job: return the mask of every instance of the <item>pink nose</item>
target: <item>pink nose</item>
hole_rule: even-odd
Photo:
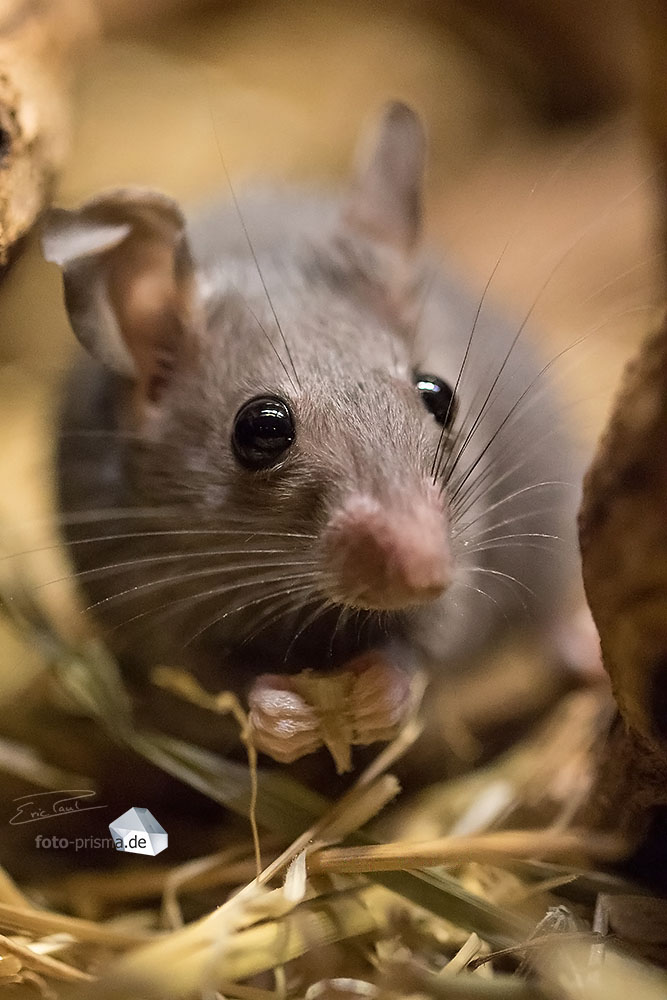
[[[338,601],[360,608],[384,610],[398,609],[426,603],[440,596],[451,582],[452,562],[443,509],[438,498],[417,501],[411,510],[386,508],[372,498],[360,496],[350,500],[331,518],[324,537],[325,560],[331,596]]]

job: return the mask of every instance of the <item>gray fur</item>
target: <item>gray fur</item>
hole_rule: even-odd
[[[199,308],[205,318],[195,356],[178,368],[160,404],[140,427],[127,418],[132,381],[87,356],[75,367],[64,400],[58,471],[64,531],[85,589],[111,644],[132,675],[161,662],[184,665],[210,684],[242,691],[255,673],[335,665],[365,647],[395,641],[438,670],[462,661],[511,619],[544,624],[554,615],[577,563],[573,520],[579,490],[573,485],[532,488],[543,481],[578,482],[576,463],[547,382],[541,378],[499,432],[514,403],[536,378],[540,367],[522,336],[505,362],[516,327],[485,306],[477,324],[459,390],[459,425],[471,408],[474,416],[504,364],[486,413],[444,489],[449,497],[474,463],[486,477],[471,496],[471,508],[451,523],[458,576],[444,596],[433,604],[391,615],[339,617],[340,608],[323,615],[292,644],[325,584],[315,577],[304,608],[262,625],[261,614],[270,606],[260,601],[236,612],[238,604],[268,592],[276,583],[184,600],[228,583],[243,587],[258,549],[280,549],[272,560],[320,566],[319,538],[328,519],[349,495],[363,493],[408,505],[427,488],[440,431],[413,387],[414,368],[456,383],[479,301],[454,274],[426,259],[406,261],[404,245],[379,240],[345,217],[349,201],[302,191],[269,191],[240,198],[240,207],[273,307],[269,301],[233,205],[223,204],[193,220],[187,231]],[[297,419],[296,444],[280,467],[265,474],[240,469],[229,446],[234,415],[245,400],[261,393],[278,394],[288,399]],[[488,527],[487,538],[523,532],[560,536],[556,555],[532,547],[530,537],[468,556]],[[77,511],[172,507],[176,513],[135,518],[120,516],[83,525],[69,519]],[[224,528],[246,531],[244,535],[183,534],[80,543],[96,535]],[[167,555],[180,558],[105,571],[101,566]],[[274,318],[274,308],[294,363],[294,374]],[[276,580],[282,571],[273,567],[263,575]],[[293,566],[294,585],[305,569]],[[246,555],[224,555],[224,550],[246,550]],[[281,531],[310,537],[276,537]],[[218,575],[220,565],[239,567]]]

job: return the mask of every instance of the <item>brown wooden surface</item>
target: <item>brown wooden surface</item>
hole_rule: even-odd
[[[634,823],[643,818],[648,824],[650,808],[667,803],[667,319],[645,340],[636,358],[629,363],[616,396],[612,415],[587,476],[580,516],[580,537],[586,594],[601,637],[603,657],[621,714],[603,754],[593,808],[595,822]],[[660,0],[647,0],[642,6],[646,54],[642,84],[645,122],[656,156],[656,169],[662,212],[662,245],[667,251],[667,188],[665,164],[667,160],[667,4]],[[663,256],[663,277],[667,275]]]
[[[70,92],[77,53],[86,43],[92,44],[95,20],[92,6],[84,0],[5,0],[0,7],[0,264],[6,264],[10,249],[28,230],[43,207],[56,172],[64,161],[70,139]]]

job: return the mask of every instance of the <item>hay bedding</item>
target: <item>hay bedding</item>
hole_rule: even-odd
[[[95,640],[75,648],[57,635],[36,605],[15,591],[5,595],[3,614],[30,643],[40,646],[62,704],[108,731],[115,740],[245,818],[212,853],[174,865],[160,857],[139,867],[126,854],[117,870],[79,870],[59,877],[28,879],[19,887],[11,878],[11,864],[0,880],[0,988],[23,995],[70,996],[72,990],[96,997],[174,997],[218,994],[245,1000],[266,1000],[270,997],[388,997],[412,995],[460,998],[620,997],[630,984],[638,997],[665,997],[667,981],[658,971],[621,955],[612,937],[615,926],[647,926],[656,921],[649,900],[619,878],[596,871],[598,865],[622,855],[627,846],[618,835],[588,832],[572,825],[573,804],[584,802],[592,781],[599,742],[611,716],[605,687],[572,692],[528,737],[488,767],[426,791],[402,814],[397,808],[381,830],[379,816],[389,803],[401,804],[400,785],[390,771],[420,735],[417,710],[338,802],[331,802],[278,772],[236,763],[136,726],[115,664]],[[188,679],[168,670],[156,678],[191,699],[205,700]],[[208,698],[211,713],[233,711],[242,727],[246,720],[232,698]],[[45,787],[62,777],[51,766],[38,776]],[[425,840],[417,831],[444,832]]]

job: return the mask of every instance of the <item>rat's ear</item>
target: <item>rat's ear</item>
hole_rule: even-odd
[[[385,107],[374,130],[362,139],[357,155],[357,165],[345,213],[346,221],[369,236],[404,252],[412,251],[419,238],[421,229],[422,197],[426,142],[421,120],[415,111],[401,102],[392,102]]]
[[[135,380],[144,400],[157,402],[179,360],[193,346],[200,321],[193,265],[185,234],[185,222],[179,207],[169,198],[146,189],[130,188],[107,192],[74,211],[52,210],[42,241],[44,256],[62,267],[66,305],[74,332],[89,352],[107,366]]]

